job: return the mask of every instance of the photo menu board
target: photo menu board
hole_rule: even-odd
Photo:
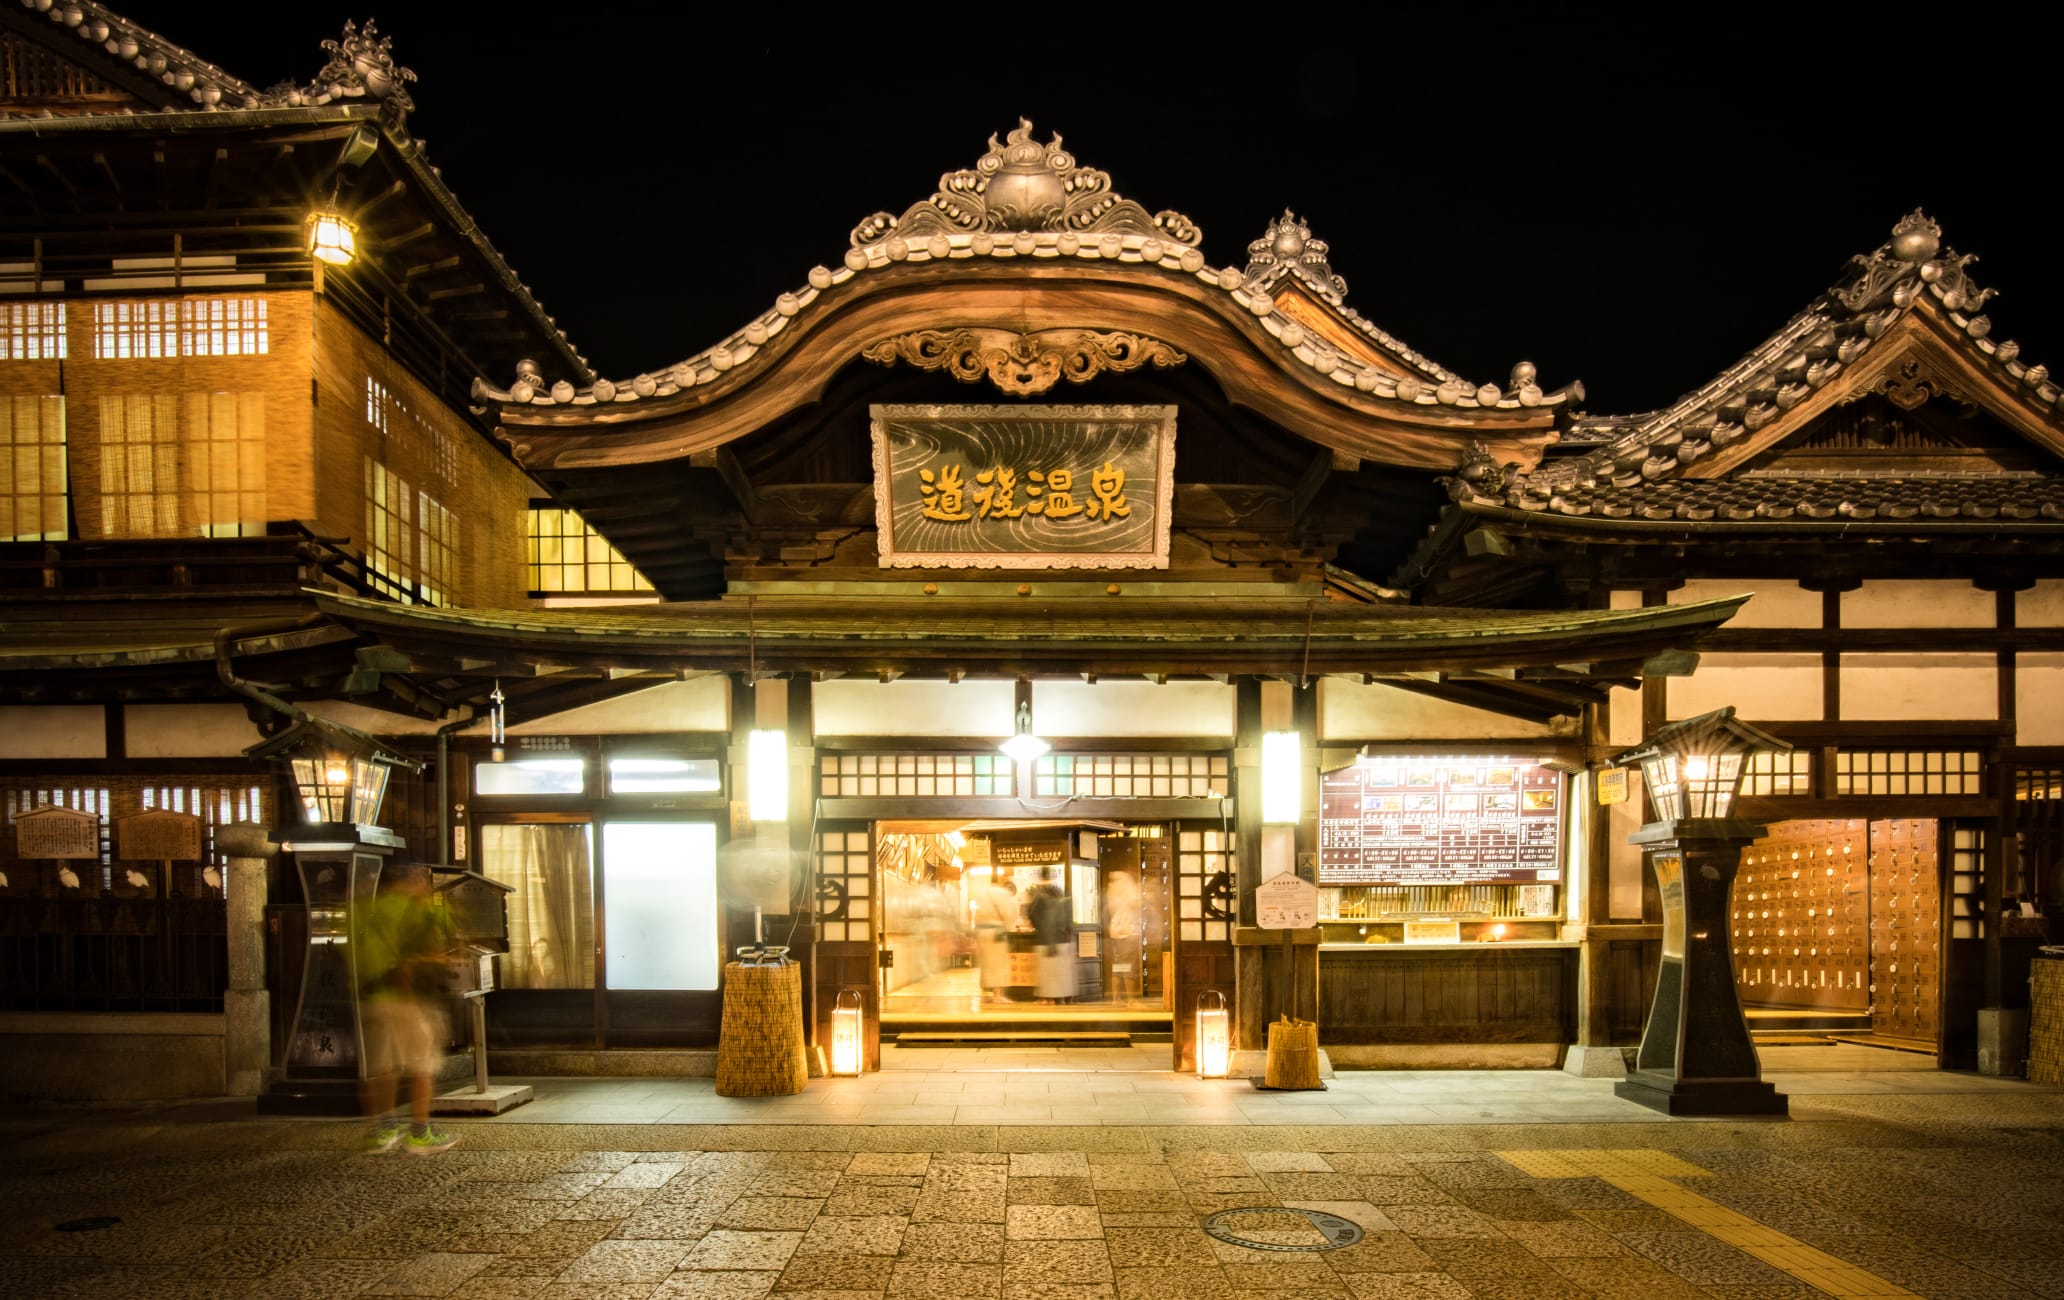
[[[1349,767],[1321,774],[1318,881],[1319,885],[1444,885],[1557,882],[1562,858],[1562,776],[1538,765],[1504,759],[1438,759],[1390,756],[1361,759]]]

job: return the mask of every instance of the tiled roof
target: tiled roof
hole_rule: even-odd
[[[1738,473],[1715,479],[1689,479],[1683,471],[1707,457],[1735,446],[1829,384],[1872,349],[1899,321],[1919,310],[1929,311],[1963,337],[1968,355],[1993,372],[2001,384],[2061,413],[2064,397],[2044,366],[2024,363],[2017,343],[1991,339],[1991,321],[1976,312],[1992,294],[1971,282],[1965,268],[1972,259],[1941,245],[1939,226],[1917,211],[1896,225],[1890,239],[1869,255],[1855,257],[1843,277],[1763,344],[1709,383],[1666,409],[1642,415],[1574,419],[1561,444],[1590,450],[1545,460],[1531,472],[1509,472],[1479,456],[1449,481],[1452,495],[1463,504],[1576,517],[1664,520],[2055,520],[2064,517],[2064,483],[2006,474],[1782,477]]]

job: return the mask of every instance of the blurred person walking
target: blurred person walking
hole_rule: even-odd
[[[451,1148],[459,1139],[430,1126],[432,1081],[448,1034],[446,1013],[454,938],[449,916],[434,900],[427,868],[387,874],[360,920],[357,969],[367,1068],[361,1092],[362,1111],[373,1124],[366,1148],[373,1153],[400,1149],[410,1155],[430,1155]],[[408,1114],[406,1123],[399,1103],[400,1081],[405,1074],[408,1087]]]

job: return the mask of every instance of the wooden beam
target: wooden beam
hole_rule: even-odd
[[[71,200],[74,211],[79,210],[79,198],[77,189],[56,162],[48,154],[38,153],[35,162],[62,187]]]

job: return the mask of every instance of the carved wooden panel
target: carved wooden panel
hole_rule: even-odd
[[[1870,913],[1868,829],[1862,820],[1801,820],[1772,824],[1767,837],[1746,847],[1734,889],[1731,928],[1737,981],[1744,1004],[1864,1013],[1870,1009],[1869,972]]]
[[[1940,826],[1935,819],[1901,819],[1871,822],[1871,965],[1874,1033],[1935,1043],[1938,1034],[1941,961],[1939,860]]]

